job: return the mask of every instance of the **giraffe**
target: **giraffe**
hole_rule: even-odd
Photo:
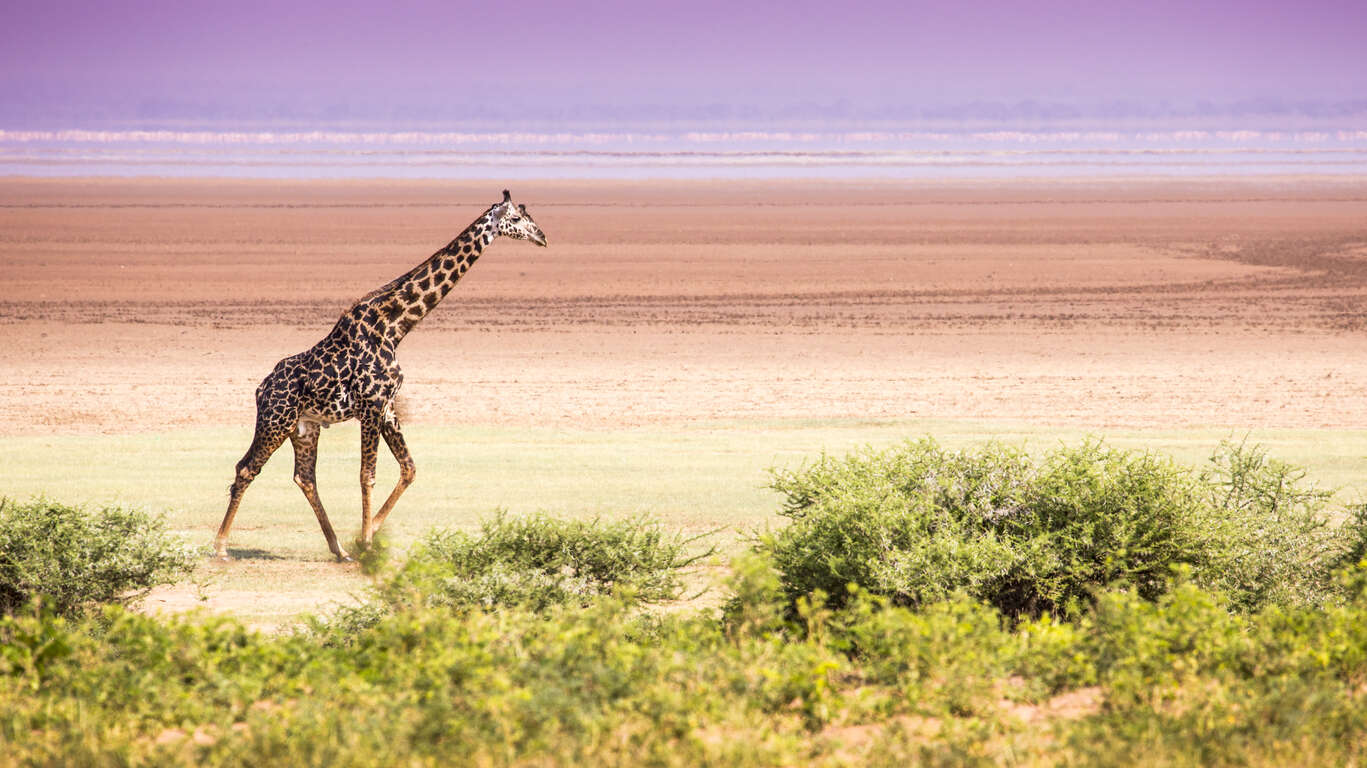
[[[449,244],[401,276],[361,298],[341,316],[330,333],[309,350],[280,360],[256,389],[257,414],[253,442],[237,465],[226,513],[213,544],[216,558],[227,561],[227,537],[245,490],[286,438],[291,442],[295,457],[294,479],[314,511],[331,552],[342,562],[352,559],[339,543],[316,490],[315,471],[320,428],[354,418],[361,423],[361,546],[369,546],[376,531],[415,476],[416,469],[395,414],[394,400],[404,378],[396,361],[396,348],[407,333],[445,296],[499,234],[545,247],[547,238],[522,205],[515,205],[506,189],[502,201],[493,205]],[[378,443],[382,437],[399,465],[401,475],[392,491],[372,518],[371,493],[375,480]]]

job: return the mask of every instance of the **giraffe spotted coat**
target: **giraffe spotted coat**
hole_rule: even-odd
[[[416,470],[395,414],[394,401],[404,379],[396,358],[397,347],[407,333],[442,300],[491,243],[500,235],[545,246],[547,238],[522,205],[514,205],[506,189],[502,201],[492,206],[446,246],[403,275],[361,298],[339,318],[331,332],[309,350],[281,359],[256,389],[257,418],[252,444],[237,466],[225,517],[215,540],[215,555],[226,560],[228,535],[244,491],[273,453],[288,438],[295,453],[295,479],[315,513],[329,547],[340,560],[350,559],[348,553],[340,546],[316,491],[315,470],[318,438],[322,426],[355,418],[361,423],[362,544],[367,546],[396,501],[414,478]],[[382,437],[400,466],[400,478],[390,495],[372,518],[371,499],[379,441]]]

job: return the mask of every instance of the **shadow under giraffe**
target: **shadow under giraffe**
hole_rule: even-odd
[[[245,490],[272,455],[288,438],[295,453],[294,479],[313,509],[331,552],[341,561],[352,559],[339,543],[317,492],[315,476],[318,439],[323,426],[355,418],[361,423],[361,544],[366,547],[416,474],[416,467],[404,439],[394,408],[394,400],[404,380],[395,353],[404,336],[447,295],[483,252],[500,235],[546,246],[546,237],[523,205],[514,204],[506,189],[502,201],[491,206],[449,244],[406,273],[360,299],[340,317],[330,333],[310,349],[279,361],[256,389],[257,414],[253,442],[237,466],[226,513],[214,542],[215,557],[226,561],[229,532]],[[371,503],[379,441],[382,437],[399,465],[400,477],[389,495],[372,517]]]

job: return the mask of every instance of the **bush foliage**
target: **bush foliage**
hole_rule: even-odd
[[[69,617],[100,603],[122,602],[138,598],[153,586],[174,581],[193,570],[195,557],[185,545],[167,536],[162,519],[134,510],[108,506],[95,512],[39,499],[25,504],[0,498],[0,613],[11,614],[39,598],[49,610]]]
[[[1322,522],[1326,498],[1294,470],[1244,446],[1223,446],[1204,472],[1187,471],[1159,458],[1090,444],[1035,460],[999,447],[954,454],[926,442],[819,464],[781,477],[797,536],[777,534],[733,562],[725,609],[643,610],[639,601],[677,596],[686,541],[639,520],[610,524],[496,517],[476,536],[433,533],[383,585],[366,621],[317,620],[305,631],[264,636],[222,617],[149,618],[109,605],[101,615],[57,616],[46,603],[0,618],[0,766],[14,765],[736,765],[964,765],[968,764],[1209,765],[1362,764],[1367,749],[1367,563],[1324,576],[1362,548],[1363,512],[1339,528]],[[1244,552],[1255,524],[1274,554]],[[797,576],[832,586],[797,594]],[[995,567],[984,578],[965,562]]]
[[[866,450],[842,459],[824,457],[813,465],[774,474],[773,487],[786,497],[782,512],[792,524],[761,540],[760,549],[772,556],[790,600],[822,589],[835,607],[844,603],[849,583],[903,605],[925,605],[962,591],[1012,616],[1079,615],[1101,588],[1129,588],[1150,601],[1166,593],[1174,567],[1186,566],[1197,584],[1223,592],[1242,611],[1269,605],[1317,605],[1333,593],[1333,575],[1351,546],[1344,530],[1329,524],[1325,507],[1330,495],[1306,484],[1303,471],[1269,459],[1259,448],[1223,443],[1206,471],[1196,471],[1149,453],[1119,450],[1097,442],[1056,449],[1036,461],[1019,451],[994,443],[973,451],[948,451],[929,439],[882,451]]]
[[[706,611],[643,614],[618,597],[597,597],[584,605],[459,611],[413,605],[364,628],[319,628],[322,634],[261,635],[228,618],[150,618],[110,608],[103,617],[70,622],[41,613],[0,618],[0,744],[0,764],[370,765],[505,764],[793,765],[1021,763],[1132,764],[1353,764],[1367,757],[1367,601],[1364,572],[1353,574],[1344,601],[1326,609],[1296,607],[1237,613],[1217,594],[1180,580],[1154,601],[1133,590],[1103,590],[1091,611],[1071,622],[1045,616],[1012,624],[989,606],[962,595],[912,608],[856,592],[840,612],[804,599],[790,621],[762,560],[750,559],[738,574],[727,622]]]
[[[500,513],[482,523],[478,536],[456,531],[433,531],[414,549],[406,563],[377,590],[382,603],[392,606],[414,600],[426,605],[487,608],[518,605],[537,611],[559,604],[581,605],[596,597],[622,591],[643,604],[677,599],[683,587],[682,574],[686,569],[713,552],[710,548],[693,554],[689,551],[696,540],[664,532],[658,524],[641,520],[607,521],[562,521],[541,514],[516,518]]]

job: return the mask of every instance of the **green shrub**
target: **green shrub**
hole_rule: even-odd
[[[962,596],[928,605],[916,611],[886,604],[886,600],[861,595],[843,612],[841,634],[848,643],[862,678],[869,683],[894,687],[922,713],[933,714],[944,712],[963,714],[981,710],[994,698],[994,685],[1011,666],[1014,649],[1012,638],[1002,627],[1002,616],[990,607]]]
[[[821,589],[837,607],[846,601],[848,583],[906,606],[941,601],[961,590],[979,597],[1007,574],[1017,557],[1010,544],[996,535],[994,520],[1018,512],[1030,467],[1023,456],[999,445],[988,446],[975,456],[948,452],[929,439],[881,452],[865,450],[839,461],[824,455],[815,465],[791,472],[775,472],[772,487],[786,496],[782,514],[793,519],[791,524],[762,540],[759,548],[772,558],[790,600]]]
[[[1244,620],[1230,612],[1219,597],[1187,582],[1155,601],[1146,600],[1129,590],[1103,594],[1094,613],[1085,622],[1089,628],[1089,654],[1098,668],[1100,681],[1107,688],[1112,706],[1162,706],[1187,693],[1194,682],[1215,672],[1234,672],[1247,640]]]
[[[1363,533],[1360,518],[1339,529],[1317,524],[1327,498],[1290,469],[1237,445],[1204,472],[1185,471],[1147,454],[1118,452],[1095,444],[1057,451],[1036,463],[1000,447],[953,454],[922,443],[793,475],[792,528],[821,533],[784,553],[750,552],[733,563],[733,600],[721,611],[640,611],[637,601],[677,595],[687,541],[639,521],[611,524],[497,517],[479,535],[433,534],[381,588],[390,599],[299,634],[264,635],[221,616],[147,617],[110,605],[98,616],[58,617],[41,605],[0,620],[0,765],[769,765],[962,764],[1214,765],[1361,764],[1367,755],[1367,565],[1341,573],[1332,585],[1256,561],[1241,572],[1231,554],[1285,520],[1290,531],[1271,534],[1271,548],[1320,547],[1307,568],[1350,558]],[[954,537],[982,536],[1006,554],[994,578],[972,580],[961,562],[930,575],[877,562],[878,546],[909,546],[926,563],[986,555],[956,552]],[[1004,615],[983,597],[949,589],[956,578],[1018,606],[1027,587],[1039,603],[1087,605],[1065,620],[1048,609],[1035,619]],[[931,583],[912,598],[851,589],[818,565],[851,569],[893,585]],[[783,563],[840,588],[838,600],[814,590],[797,594]],[[842,513],[844,503],[915,532],[884,532]],[[823,542],[838,549],[825,561],[815,555]],[[450,610],[451,606],[500,606],[500,610]]]
[[[41,606],[36,606],[32,616],[0,615],[0,674],[26,678],[34,691],[40,688],[48,669],[73,652],[73,637],[63,619],[43,610]]]
[[[1187,584],[1164,597],[1157,605],[1133,596],[1116,600],[1098,612],[1106,614],[1090,631],[1089,644],[1099,667],[1105,706],[1096,715],[1068,726],[1064,742],[1075,763],[1094,765],[1351,765],[1361,762],[1366,709],[1354,676],[1336,677],[1295,661],[1314,643],[1316,636],[1279,635],[1277,644],[1264,645],[1268,632],[1278,632],[1262,618],[1282,612],[1278,607],[1248,618],[1226,612],[1218,599]],[[1313,627],[1315,609],[1297,609]]]
[[[1232,613],[1223,597],[1182,580],[1157,602],[1142,600],[1133,591],[1102,594],[1095,611],[1080,623],[1084,653],[1095,665],[1107,706],[1096,716],[1071,727],[1067,740],[1078,761],[1089,764],[1193,764],[1212,765],[1357,764],[1363,756],[1367,703],[1361,687],[1367,668],[1367,573],[1359,568],[1343,578],[1345,600],[1329,607],[1273,606],[1251,613]]]
[[[1076,622],[1062,621],[1046,614],[1038,618],[1021,622],[1016,629],[1015,638],[1017,645],[1013,654],[1013,668],[1029,685],[1028,694],[1034,698],[1054,694],[1067,689],[1090,685],[1096,682],[1097,672],[1095,660],[1088,645],[1088,631]]]
[[[768,558],[755,553],[743,553],[731,563],[732,574],[727,586],[733,596],[724,606],[722,618],[723,628],[728,636],[737,642],[747,638],[778,636],[791,628],[785,620],[785,599],[778,573]]]
[[[518,605],[536,610],[559,604],[584,604],[595,597],[620,591],[638,602],[660,602],[678,598],[683,588],[682,571],[713,552],[688,553],[695,540],[665,533],[657,524],[637,519],[609,523],[598,520],[588,522],[556,520],[541,514],[517,519],[501,513],[482,523],[478,536],[448,531],[430,533],[411,553],[407,563],[378,589],[382,600],[391,605],[415,601],[423,604],[487,608]]]
[[[611,597],[536,611],[517,606],[498,611],[456,611],[416,606],[384,616],[346,639],[252,633],[233,620],[211,617],[145,617],[114,609],[79,626],[74,650],[51,660],[37,685],[24,676],[0,677],[0,742],[7,745],[0,764],[182,764],[193,765],[328,764],[356,765],[509,764],[792,765],[811,752],[798,742],[848,709],[840,690],[846,658],[823,643],[775,637],[724,638],[719,621],[707,614],[662,613],[645,618],[627,602]],[[170,728],[182,731],[181,739],[161,746],[157,738]]]
[[[1330,495],[1305,483],[1303,471],[1268,458],[1256,447],[1222,443],[1206,472],[1197,472],[1150,453],[1118,450],[1097,442],[1055,449],[1036,463],[1020,452],[993,443],[972,451],[947,451],[928,439],[881,451],[864,450],[841,460],[827,457],[799,470],[775,472],[772,486],[785,496],[781,513],[793,522],[761,540],[758,548],[771,556],[790,601],[821,589],[836,607],[845,603],[848,583],[903,605],[925,605],[962,591],[1012,616],[1079,615],[1102,588],[1130,588],[1149,601],[1166,593],[1174,567],[1189,566],[1194,581],[1225,593],[1234,607],[1247,611],[1266,605],[1317,604],[1334,593],[1333,574],[1352,538],[1329,524],[1324,508]]]
[[[107,506],[94,513],[41,499],[24,504],[0,498],[0,612],[11,614],[34,599],[42,599],[46,609],[69,617],[97,603],[123,602],[143,596],[152,586],[172,582],[193,570],[195,557],[190,548],[166,535],[163,520],[135,510]]]
[[[1357,503],[1346,509],[1346,518],[1340,529],[1340,540],[1343,550],[1338,559],[1336,571],[1353,568],[1367,562],[1367,503]]]
[[[858,592],[843,612],[830,611],[816,595],[782,619],[787,601],[760,558],[749,557],[736,577],[738,603],[726,623],[709,611],[643,612],[617,596],[533,610],[452,611],[444,607],[406,606],[359,627],[328,626],[337,636],[253,633],[233,619],[207,616],[147,617],[109,606],[101,616],[65,620],[40,613],[0,618],[0,765],[658,765],[817,766],[936,764],[1241,765],[1360,764],[1367,742],[1367,570],[1354,571],[1343,582],[1346,599],[1326,608],[1274,607],[1247,614],[1231,612],[1222,596],[1182,580],[1153,602],[1131,589],[1099,593],[1095,609],[1075,622],[1043,617],[1008,628],[1001,614],[966,596],[909,609]]]
[[[1362,519],[1353,515],[1345,524],[1334,526],[1326,509],[1333,492],[1315,487],[1304,469],[1268,457],[1264,447],[1225,441],[1218,446],[1201,478],[1224,528],[1221,549],[1212,553],[1216,577],[1209,583],[1228,596],[1234,608],[1247,611],[1265,605],[1318,604],[1335,591],[1336,575],[1343,568],[1356,564],[1355,551],[1363,548]]]
[[[1062,448],[1045,457],[1028,493],[1025,511],[1003,520],[1000,530],[1022,553],[1010,575],[1001,582],[994,602],[1008,612],[1077,614],[1102,587],[1131,587],[1149,601],[1165,593],[1174,567],[1185,564],[1208,574],[1220,549],[1221,529],[1216,515],[1204,502],[1202,488],[1192,472],[1154,454],[1117,450],[1092,441],[1075,448]]]

